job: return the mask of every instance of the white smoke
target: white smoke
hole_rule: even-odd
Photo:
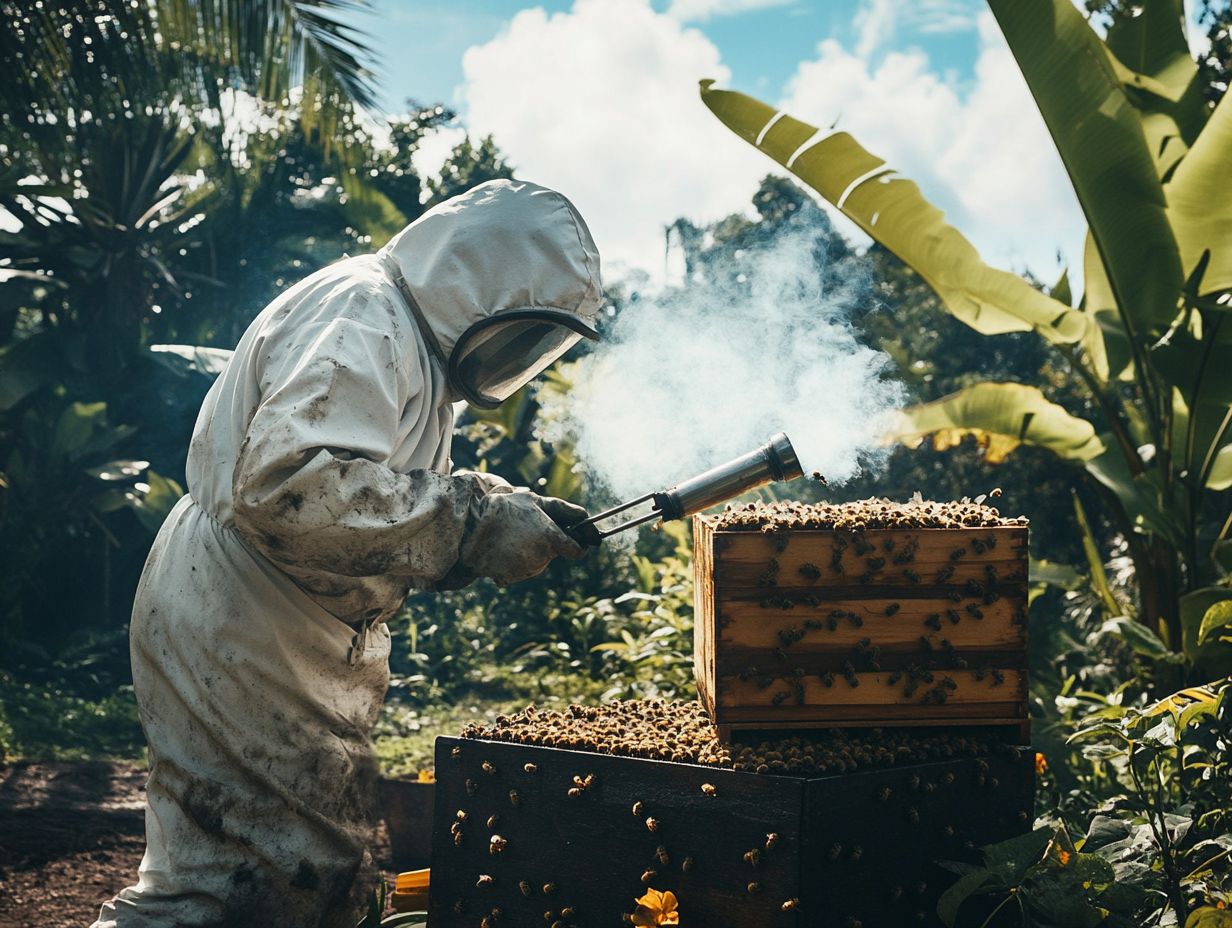
[[[860,343],[848,319],[857,299],[868,299],[861,274],[818,266],[813,236],[796,233],[755,251],[734,253],[740,267],[728,287],[708,282],[627,305],[604,333],[603,342],[569,372],[574,385],[559,409],[548,410],[548,439],[570,434],[585,471],[618,501],[667,487],[753,449],[781,430],[788,434],[807,472],[816,468],[832,483],[842,483],[874,464],[885,452],[877,446],[888,413],[902,404],[902,386],[887,376],[891,358]]]

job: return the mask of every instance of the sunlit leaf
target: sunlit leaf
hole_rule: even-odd
[[[882,159],[864,149],[850,134],[842,131],[822,131],[741,93],[713,89],[711,80],[701,81],[701,98],[717,117],[738,135],[799,177],[876,240],[914,269],[934,289],[949,312],[982,334],[1035,330],[1052,342],[1067,343],[1081,341],[1088,333],[1092,322],[1086,315],[1033,288],[1021,277],[986,265],[968,240],[944,220],[943,213],[924,198],[915,183],[899,175]]]
[[[1067,460],[1088,461],[1105,450],[1091,423],[1071,415],[1060,406],[1049,401],[1037,387],[1011,383],[979,383],[936,401],[907,408],[898,414],[887,435],[888,439],[914,445],[930,437],[935,449],[942,450],[958,445],[965,437],[974,437],[984,449],[986,458],[993,463],[1002,461],[1017,447],[1024,444],[1044,448]]]

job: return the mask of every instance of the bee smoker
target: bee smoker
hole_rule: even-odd
[[[786,433],[779,433],[758,448],[665,490],[650,493],[607,510],[571,527],[570,532],[580,541],[596,545],[600,539],[654,520],[669,521],[686,517],[771,482],[791,480],[803,476],[803,469]],[[599,523],[624,516],[634,510],[648,505],[649,510],[628,517],[611,528],[601,529]]]

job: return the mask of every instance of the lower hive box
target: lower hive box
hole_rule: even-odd
[[[597,928],[631,923],[639,898],[669,892],[675,896],[681,926],[851,928],[898,925],[938,925],[936,899],[954,877],[937,862],[972,860],[976,848],[1026,831],[1031,818],[1034,768],[1031,754],[975,732],[823,732],[738,746],[723,745],[700,703],[629,702],[557,712],[529,711],[436,743],[437,787],[430,910],[432,928]]]

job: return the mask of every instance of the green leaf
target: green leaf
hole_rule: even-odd
[[[79,453],[89,445],[97,430],[106,426],[106,402],[85,403],[76,402],[71,404],[62,411],[57,421],[49,450],[52,456],[71,458]]]
[[[1192,912],[1186,920],[1184,928],[1232,928],[1232,910],[1225,908],[1221,909],[1211,906],[1202,906]]]
[[[1076,515],[1082,536],[1083,549],[1086,556],[1093,588],[1100,598],[1107,613],[1114,616],[1123,614],[1124,610],[1121,606],[1112,590],[1106,574],[1098,547],[1085,512],[1077,493],[1073,493],[1073,501]]]
[[[1232,185],[1228,180],[1228,166],[1232,156],[1232,102],[1225,93],[1201,134],[1180,163],[1165,188],[1169,214],[1186,276],[1195,268],[1205,252],[1210,251],[1210,259],[1198,287],[1198,295],[1204,295],[1232,289]]]
[[[1119,616],[1108,620],[1100,628],[1100,634],[1112,634],[1121,638],[1134,652],[1156,660],[1171,660],[1174,656],[1161,639],[1145,625],[1123,616]]]
[[[953,928],[957,920],[959,909],[966,900],[991,884],[1001,884],[998,875],[985,868],[964,875],[952,884],[940,897],[937,904],[938,915],[947,928]]]
[[[1214,604],[1207,610],[1202,619],[1197,636],[1197,645],[1203,645],[1218,631],[1232,627],[1232,598]],[[1232,641],[1232,637],[1221,635],[1218,640],[1223,641]]]
[[[1232,443],[1221,448],[1214,457],[1206,483],[1207,488],[1218,491],[1227,489],[1232,486]]]
[[[1049,401],[1037,387],[1011,383],[979,383],[933,402],[910,407],[900,412],[887,438],[915,445],[930,437],[936,450],[946,450],[972,435],[984,447],[986,460],[1000,463],[1019,445],[1025,444],[1047,449],[1066,460],[1088,461],[1105,450],[1091,423],[1071,415],[1062,407]]]
[[[864,149],[850,134],[840,131],[823,132],[742,93],[712,89],[713,80],[702,80],[701,100],[725,125],[805,182],[867,233],[919,273],[934,290],[952,315],[983,334],[1034,330],[1053,343],[1078,343],[1090,332],[1090,318],[1032,287],[1020,277],[985,264],[967,238],[945,222],[943,213],[925,199],[916,184],[896,173],[880,158]]]
[[[1072,566],[1040,559],[1030,558],[1029,563],[1029,578],[1031,582],[1044,584],[1068,591],[1079,590],[1085,578]]]
[[[990,0],[990,6],[1038,105],[1067,170],[1109,278],[1121,316],[1132,335],[1144,341],[1166,330],[1176,316],[1178,299],[1184,279],[1178,247],[1168,218],[1165,198],[1139,115],[1131,104],[1099,37],[1070,0]]]
[[[987,868],[996,872],[1008,886],[1015,886],[1019,884],[1029,868],[1040,860],[1053,840],[1055,833],[1050,826],[1042,826],[1029,833],[983,847],[982,851]]]
[[[1204,643],[1199,643],[1200,630],[1207,614],[1213,606],[1219,603],[1232,600],[1232,588],[1218,587],[1206,587],[1180,597],[1179,606],[1182,634],[1183,652],[1195,665],[1197,672],[1210,679],[1232,674],[1232,644],[1216,640],[1208,640]]]

